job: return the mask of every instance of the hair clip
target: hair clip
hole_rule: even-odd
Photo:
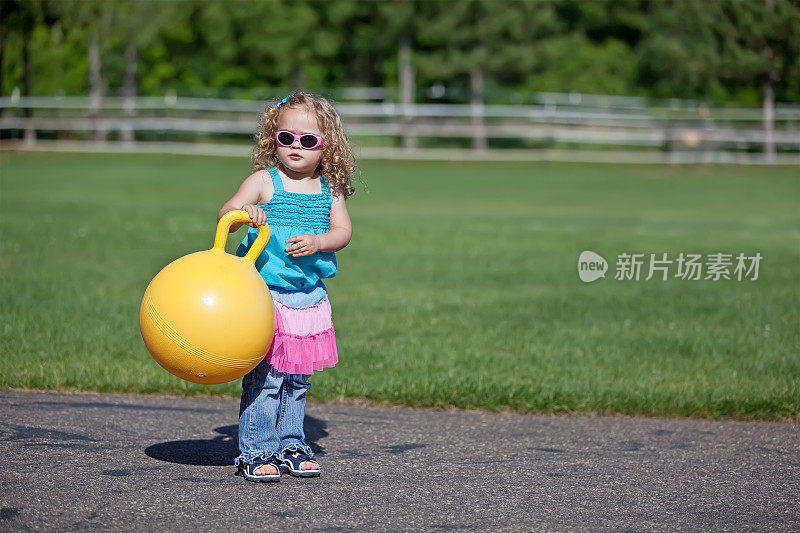
[[[288,102],[289,98],[293,95],[289,94],[278,103],[277,106],[279,108],[283,105]]]

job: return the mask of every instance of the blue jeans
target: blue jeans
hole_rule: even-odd
[[[241,399],[239,415],[239,445],[240,455],[234,460],[237,465],[275,457],[282,462],[285,453],[299,451],[313,457],[312,449],[305,443],[303,424],[305,409],[305,395],[310,386],[308,379],[309,375],[278,372],[265,360],[244,377],[242,383],[243,391]]]

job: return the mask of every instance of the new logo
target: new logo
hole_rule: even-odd
[[[608,263],[603,257],[589,250],[581,252],[578,261],[578,275],[583,282],[592,282],[599,278],[604,278],[605,274],[608,269]]]

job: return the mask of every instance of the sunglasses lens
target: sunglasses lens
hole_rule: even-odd
[[[294,136],[288,132],[283,131],[278,133],[277,139],[279,143],[285,146],[290,146],[294,140]]]
[[[302,135],[300,138],[300,143],[302,147],[307,148],[311,148],[317,145],[317,138],[312,135]]]

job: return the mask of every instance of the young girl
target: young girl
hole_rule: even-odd
[[[333,277],[337,271],[335,253],[350,242],[352,226],[344,200],[355,192],[351,184],[355,162],[338,114],[326,99],[302,92],[295,92],[261,115],[253,159],[254,173],[244,180],[238,191],[221,208],[217,220],[230,210],[245,210],[253,220],[236,254],[244,256],[257,236],[256,226],[269,223],[271,238],[256,264],[270,291],[275,305],[276,327],[273,343],[262,362],[243,378],[239,418],[239,455],[235,460],[240,475],[251,481],[278,481],[283,470],[295,476],[319,476],[320,468],[305,440],[303,424],[308,379],[312,373],[335,365],[338,359],[330,305],[322,278]]]

